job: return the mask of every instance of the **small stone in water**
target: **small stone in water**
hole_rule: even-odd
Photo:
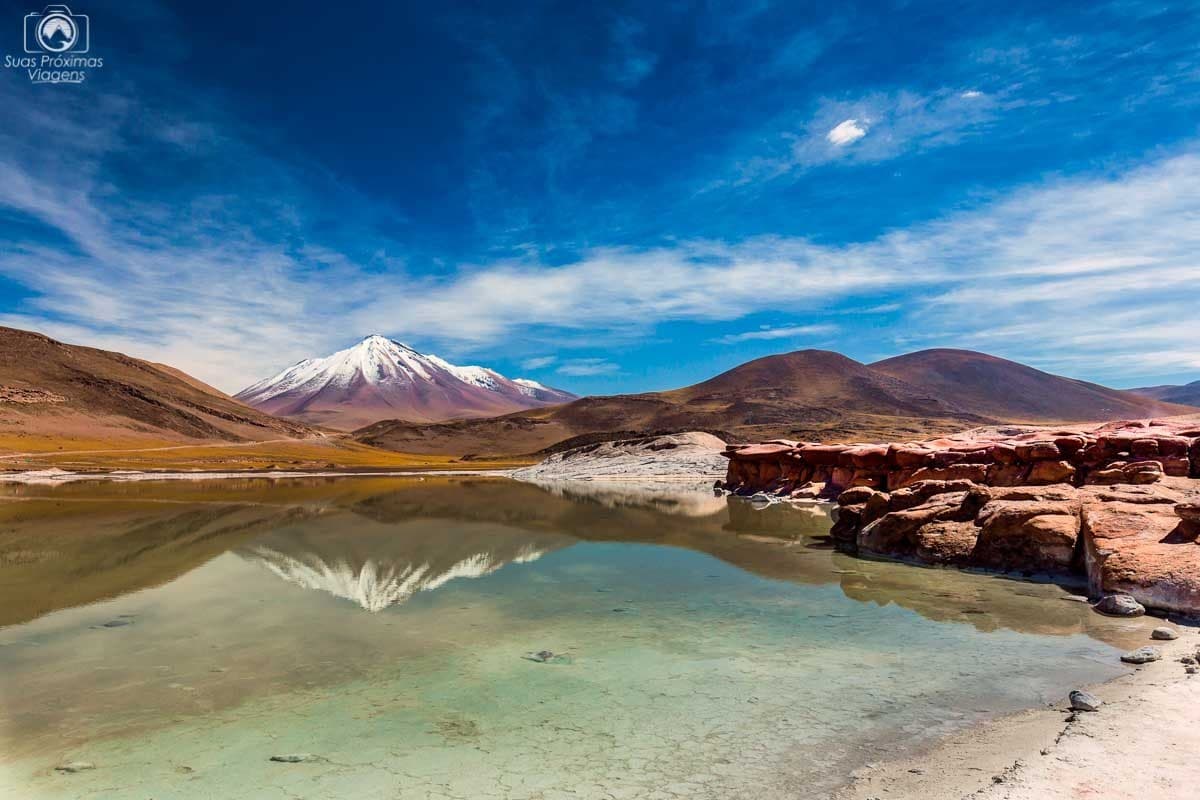
[[[548,650],[526,653],[522,658],[538,663],[559,664],[571,663],[570,657],[563,654],[558,654]]]
[[[1121,661],[1134,664],[1142,664],[1152,662],[1161,659],[1161,653],[1156,647],[1146,646],[1125,654],[1121,656]]]
[[[1178,638],[1178,633],[1172,628],[1164,626],[1154,628],[1151,634],[1151,638],[1155,640],[1173,640]]]
[[[77,773],[82,771],[95,769],[95,764],[90,762],[71,762],[54,767],[56,771],[64,773]]]
[[[1090,693],[1079,690],[1074,690],[1069,693],[1069,698],[1071,709],[1078,711],[1094,712],[1099,710],[1099,706],[1103,703],[1100,699]]]
[[[274,762],[287,763],[299,763],[317,760],[317,756],[307,753],[301,753],[297,754],[284,754],[271,756],[269,760]]]
[[[1117,594],[1105,596],[1092,607],[1100,613],[1112,616],[1139,616],[1145,613],[1145,608],[1132,597],[1128,595]]]

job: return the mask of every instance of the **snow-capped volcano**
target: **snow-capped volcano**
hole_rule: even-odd
[[[380,335],[371,335],[352,347],[323,358],[305,360],[238,393],[235,398],[269,413],[348,430],[388,418],[427,422],[457,418],[495,416],[529,408],[568,402],[577,396],[525,379],[513,380],[482,366],[456,366],[434,355],[419,353],[411,348]]]

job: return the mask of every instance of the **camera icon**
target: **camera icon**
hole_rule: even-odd
[[[87,15],[75,14],[65,5],[49,5],[41,12],[28,13],[24,18],[24,49],[26,53],[44,53],[59,54],[88,52],[90,43],[89,19]]]

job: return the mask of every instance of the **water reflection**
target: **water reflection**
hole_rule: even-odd
[[[763,577],[813,585],[835,584],[850,599],[880,605],[896,604],[934,620],[966,622],[979,629],[1066,635],[1083,632],[1109,640],[1126,641],[1123,630],[1070,601],[1044,602],[1069,594],[1057,587],[939,569],[855,559],[831,551],[824,537],[831,523],[827,505],[757,507],[740,499],[717,496],[705,485],[576,482],[536,485],[499,479],[430,477],[426,479],[312,479],[130,484],[74,484],[57,487],[2,487],[0,494],[0,626],[26,621],[55,610],[77,606],[168,583],[227,551],[292,584],[347,600],[374,613],[456,580],[489,575],[510,564],[525,564],[581,541],[645,543],[695,549]]]
[[[639,797],[664,784],[703,778],[688,796],[719,798],[785,796],[838,779],[837,759],[861,764],[860,753],[970,721],[971,715],[1038,703],[1067,684],[1109,677],[1121,668],[1104,642],[1145,636],[1144,623],[1100,618],[1053,586],[850,558],[830,548],[825,507],[756,509],[697,487],[588,484],[537,486],[498,479],[433,477],[5,487],[0,506],[0,795],[34,798],[123,797],[412,797],[501,798],[567,788],[591,798],[618,784]],[[278,752],[319,752],[326,761],[282,771],[266,758]],[[73,760],[97,761],[96,773],[55,776],[52,764]],[[543,650],[570,655],[563,663],[535,664],[520,656]]]

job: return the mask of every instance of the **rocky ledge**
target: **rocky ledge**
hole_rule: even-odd
[[[1074,575],[1086,579],[1091,596],[1127,593],[1147,607],[1193,616],[1200,615],[1200,423],[1151,420],[1112,423],[1088,430],[982,430],[932,441],[884,444],[824,445],[779,440],[727,448],[728,468],[724,489],[740,494],[769,493],[784,497],[825,497],[838,502],[832,534],[837,546],[850,552],[1029,575]]]

